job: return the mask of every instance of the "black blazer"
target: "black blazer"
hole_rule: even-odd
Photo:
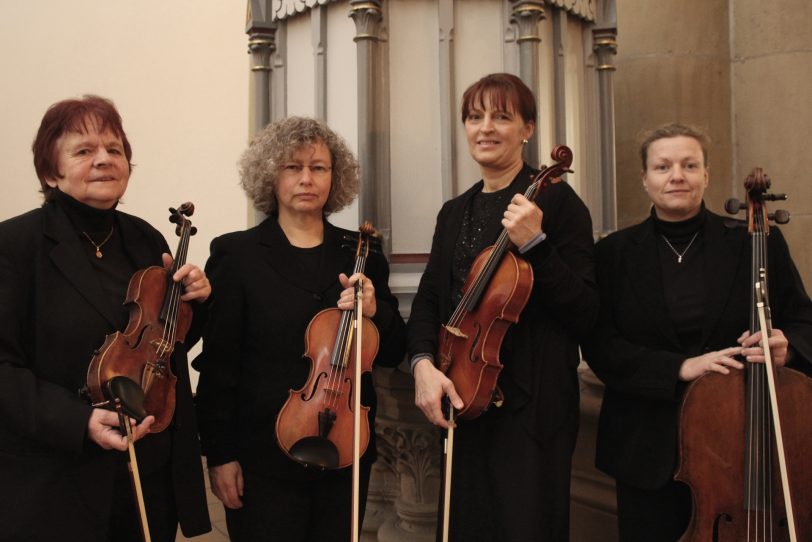
[[[93,350],[101,345],[106,335],[114,331],[115,309],[106,298],[67,215],[53,202],[38,209],[0,223],[0,342],[0,526],[0,540],[9,535],[18,541],[24,534],[36,540],[55,540],[67,537],[79,540],[102,540],[108,528],[116,451],[105,451],[84,437],[92,407],[76,393],[84,385]],[[177,509],[183,532],[191,536],[210,530],[184,345],[178,346],[174,358],[178,381],[175,421],[170,428],[172,443],[171,462]],[[139,268],[161,264],[161,253],[169,251],[161,234],[141,219],[117,211],[114,224],[131,259]],[[144,475],[154,468],[148,463],[139,465]]]
[[[585,357],[591,368],[607,384],[599,422],[596,463],[599,469],[624,482],[643,489],[658,489],[672,478],[676,464],[677,415],[685,384],[678,380],[679,367],[686,358],[735,345],[740,334],[749,328],[750,300],[750,247],[746,228],[726,228],[723,218],[708,211],[702,230],[705,269],[704,290],[707,297],[700,351],[684,352],[667,312],[657,246],[659,237],[651,219],[613,234],[597,244],[596,258],[601,298],[601,315],[593,337],[585,347]],[[812,307],[780,231],[772,227],[768,242],[770,299],[774,326],[784,332],[796,354],[793,364],[804,366],[812,357]]]
[[[512,326],[503,343],[500,357],[504,367],[499,378],[499,384],[505,394],[505,407],[516,410],[525,429],[543,443],[563,429],[575,434],[578,426],[579,392],[577,370],[580,360],[578,344],[591,330],[598,313],[598,294],[594,276],[592,225],[588,209],[568,184],[563,182],[549,186],[538,195],[537,202],[544,213],[542,227],[548,238],[521,256],[533,266],[534,282],[531,297],[517,324]],[[473,195],[482,189],[484,182],[480,181],[463,194],[445,203],[439,212],[429,260],[414,300],[408,324],[410,357],[420,354],[435,354],[437,350],[437,334],[442,324],[446,323],[455,307],[451,306],[451,288],[453,257],[466,206]],[[516,193],[524,193],[536,171],[526,166],[512,183]]]
[[[338,279],[339,273],[352,274],[355,258],[355,241],[344,242],[344,236],[357,240],[357,233],[338,228],[325,221],[324,240],[321,249],[298,249],[290,244],[274,216],[249,230],[230,233],[214,239],[206,269],[213,288],[202,353],[192,365],[201,372],[196,399],[203,450],[210,467],[237,460],[254,470],[289,479],[313,479],[326,474],[313,469],[308,469],[284,455],[275,439],[276,418],[291,389],[298,389],[306,382],[311,364],[303,359],[305,330],[313,316],[322,309],[335,307],[342,288]],[[372,319],[380,333],[380,347],[373,366],[395,367],[402,360],[405,349],[405,325],[398,311],[398,302],[388,287],[389,270],[385,257],[379,253],[370,253],[365,272],[375,286],[377,312]],[[372,462],[375,458],[374,424],[375,394],[369,374],[364,374],[362,386],[362,402],[370,407],[370,444],[361,461]],[[307,253],[318,260],[307,259]]]

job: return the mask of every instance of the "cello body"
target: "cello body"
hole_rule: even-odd
[[[808,415],[812,399],[812,379],[789,368],[773,366],[771,351],[763,340],[764,363],[745,361],[745,370],[726,374],[707,374],[691,383],[683,398],[679,422],[679,448],[680,462],[675,478],[686,483],[691,491],[694,506],[689,526],[681,542],[765,542],[769,541],[812,542],[812,475],[807,456],[812,447],[812,427]],[[770,219],[786,224],[790,217],[785,210],[768,215],[764,201],[786,199],[786,195],[767,194],[771,182],[760,168],[755,168],[743,183],[748,192],[747,204],[742,205],[736,200],[729,200],[725,208],[733,215],[740,209],[747,209],[747,226],[751,241],[750,333],[770,337],[772,333],[768,292],[767,241]]]
[[[765,514],[763,510],[746,510],[745,499],[747,423],[746,378],[744,371],[732,371],[730,375],[707,374],[693,382],[686,391],[679,421],[681,462],[675,478],[686,483],[691,491],[694,504],[692,518],[680,542],[736,542],[755,540],[789,541],[777,460],[773,459],[771,469],[765,473],[771,480],[772,514]],[[792,369],[780,368],[775,370],[776,382],[781,394],[779,408],[784,426],[784,445],[787,456],[791,492],[795,510],[795,521],[799,541],[812,541],[812,469],[809,465],[809,452],[812,448],[812,422],[809,417],[809,399],[812,395],[812,379]],[[761,535],[770,530],[774,533],[773,539]],[[775,459],[775,444],[770,442],[770,449]]]

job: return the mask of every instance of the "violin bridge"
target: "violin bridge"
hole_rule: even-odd
[[[469,337],[465,334],[457,327],[446,325],[442,326],[451,334],[459,338],[466,339]]]

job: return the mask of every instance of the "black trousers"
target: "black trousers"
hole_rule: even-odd
[[[569,500],[571,457],[577,432],[562,431],[552,442],[540,443],[525,430],[516,414],[506,408],[493,408],[475,420],[459,422],[455,432],[451,496],[450,540],[460,542],[544,542],[548,541],[569,542]],[[438,541],[442,531],[442,497],[438,530]]]
[[[352,491],[352,467],[327,472],[319,480],[296,481],[278,478],[265,473],[253,472],[243,465],[244,486],[243,507],[235,510],[225,509],[228,532],[232,542],[282,541],[287,542],[336,542],[349,541],[351,537]],[[367,497],[371,466],[362,461],[360,476],[360,521],[362,525]]]
[[[150,533],[152,542],[173,542],[176,537],[178,522],[170,469],[168,466],[140,477],[141,481]],[[121,460],[116,468],[109,533],[108,538],[109,542],[143,542],[140,519],[126,463]]]
[[[678,540],[686,530],[690,520],[692,508],[690,490],[686,485],[676,481],[671,481],[665,486],[656,490],[642,490],[619,481],[616,486],[617,496],[619,536],[620,542],[673,542]]]

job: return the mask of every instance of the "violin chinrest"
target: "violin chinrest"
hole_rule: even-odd
[[[144,392],[140,386],[130,378],[123,376],[116,376],[109,380],[106,385],[105,394],[109,400],[114,401],[117,399],[121,402],[122,409],[126,415],[134,419],[140,424],[148,415],[144,408]]]
[[[326,438],[319,436],[312,436],[299,439],[290,449],[290,454],[293,458],[307,466],[323,469],[334,469],[338,467],[339,461],[339,453],[335,444]]]

